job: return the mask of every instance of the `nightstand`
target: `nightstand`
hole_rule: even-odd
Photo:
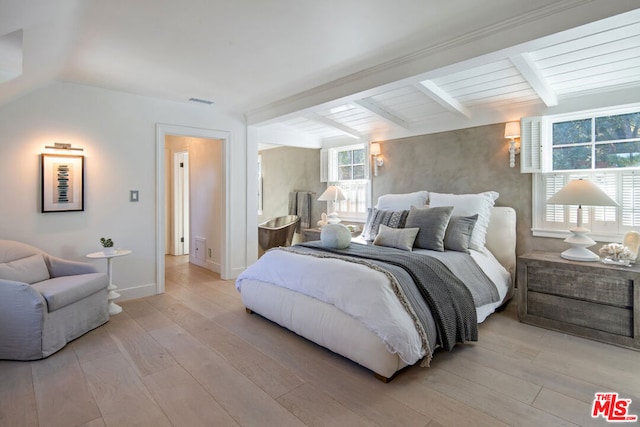
[[[320,240],[320,236],[321,230],[320,228],[310,228],[308,229],[302,229],[303,241],[306,242],[311,241]]]
[[[559,253],[545,252],[533,252],[518,257],[517,281],[519,290],[518,316],[521,322],[638,350],[640,349],[640,268],[637,264],[630,267],[607,265],[600,262],[582,262],[572,261],[561,258]]]
[[[306,242],[311,241],[320,240],[321,230],[321,228],[311,228],[307,229],[302,229],[302,234],[304,238],[303,241]],[[352,233],[352,237],[356,237],[360,235],[362,232],[359,228],[357,231],[353,231]]]

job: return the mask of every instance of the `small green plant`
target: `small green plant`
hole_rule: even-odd
[[[113,239],[101,237],[100,240],[101,245],[106,248],[110,248],[113,247],[114,244],[112,240]]]

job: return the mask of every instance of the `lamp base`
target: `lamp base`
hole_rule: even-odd
[[[327,223],[332,224],[336,224],[341,222],[336,212],[332,212],[334,213],[329,213],[327,216]]]
[[[593,262],[599,260],[599,256],[584,247],[577,246],[579,247],[573,247],[564,251],[560,254],[562,258],[575,261],[588,261]]]
[[[572,247],[561,253],[561,257],[569,260],[578,261],[599,261],[599,256],[586,248],[589,247],[597,243],[592,239],[585,235],[590,230],[580,227],[569,230],[574,234],[563,241],[570,244]]]

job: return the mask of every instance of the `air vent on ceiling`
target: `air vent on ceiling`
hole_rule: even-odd
[[[189,101],[194,102],[201,103],[205,104],[210,105],[214,103],[214,101],[207,100],[199,98],[195,98],[193,97],[189,99]]]

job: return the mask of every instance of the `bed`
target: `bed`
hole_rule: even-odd
[[[495,286],[490,301],[476,296],[477,291],[471,290],[474,313],[470,321],[476,326],[512,297],[515,272],[515,212],[512,208],[493,206],[498,193],[488,192],[472,195],[458,195],[418,192],[380,198],[375,208],[370,209],[363,236],[352,241],[347,248],[328,248],[318,241],[286,248],[272,249],[239,276],[236,285],[248,313],[256,313],[304,337],[373,371],[377,378],[386,382],[404,367],[418,363],[427,367],[434,351],[440,346],[449,349],[458,342],[474,341],[477,336],[467,328],[456,332],[447,340],[447,327],[439,322],[455,324],[461,321],[447,321],[448,310],[416,308],[407,283],[406,275],[416,281],[428,281],[417,277],[432,277],[428,274],[417,274],[393,264],[393,260],[409,257],[420,266],[426,258],[431,263],[447,265],[445,279],[452,281],[470,281],[469,277],[479,277]],[[419,215],[432,214],[439,210],[449,212],[450,218],[478,218],[469,231],[473,240],[480,228],[482,246],[470,246],[467,251],[437,250],[414,247],[408,252],[373,244],[366,231],[375,231],[376,236],[389,232],[395,237],[418,229],[415,245],[431,224],[422,222],[422,227],[412,227]],[[383,224],[372,230],[373,219],[383,212],[408,212],[401,226],[391,227]],[[450,259],[466,259],[460,265]],[[447,277],[455,271],[454,279]],[[454,295],[454,306],[459,297]]]

